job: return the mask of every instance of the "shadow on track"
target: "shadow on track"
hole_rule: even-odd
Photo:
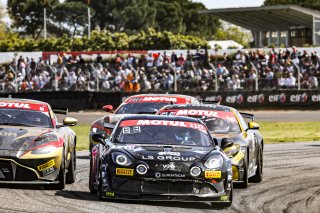
[[[84,200],[91,201],[97,201],[104,202],[107,204],[109,202],[121,204],[126,204],[141,205],[150,206],[171,207],[189,209],[221,209],[221,207],[212,207],[209,203],[201,202],[193,202],[171,201],[145,201],[141,200],[137,201],[133,200],[123,200],[109,199],[105,199],[102,201],[99,200],[96,195],[91,194],[90,192],[80,191],[72,191],[65,190],[61,191],[57,191],[54,196],[59,196],[70,199]]]
[[[89,160],[90,158],[90,156],[78,156],[75,158],[80,159],[85,159]]]

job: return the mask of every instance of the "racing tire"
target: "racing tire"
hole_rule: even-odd
[[[250,178],[250,182],[257,183],[261,182],[263,178],[263,153],[261,148],[260,147],[258,154],[258,158],[257,158],[258,163],[257,168],[255,175]]]
[[[231,188],[231,192],[230,190],[228,201],[220,202],[211,202],[212,208],[214,209],[218,208],[219,209],[227,208],[231,206],[232,205],[233,197],[233,184],[230,185],[232,185]]]
[[[66,184],[66,173],[65,164],[64,149],[63,152],[61,163],[59,174],[57,179],[58,181],[58,183],[49,187],[50,189],[57,190],[63,190],[65,188]]]
[[[94,188],[94,184],[92,176],[92,159],[90,155],[90,163],[89,178],[89,189],[91,194],[97,194],[97,190]]]
[[[98,186],[97,195],[100,200],[104,200],[103,196],[102,185],[102,175],[100,170],[99,172],[99,177],[98,178],[99,182]]]
[[[76,171],[75,173],[76,167],[76,152],[74,147],[72,154],[71,152],[71,157],[70,162],[68,167],[68,171],[66,175],[66,182],[67,184],[71,184],[75,182],[76,178]]]
[[[243,163],[243,168],[244,170],[242,182],[241,182],[236,185],[240,188],[247,188],[248,186],[248,181],[249,183],[248,176],[248,157],[246,154],[246,158],[245,156]]]

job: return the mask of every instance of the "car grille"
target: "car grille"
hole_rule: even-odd
[[[113,186],[124,192],[126,191],[128,192],[132,192],[148,194],[183,194],[198,195],[212,193],[217,193],[218,191],[216,188],[211,185],[207,183],[203,183],[181,182],[175,182],[163,181],[159,182],[147,181],[143,181],[129,180],[120,185],[120,186]]]
[[[0,181],[29,181],[38,180],[38,178],[35,172],[31,170],[18,165],[14,161],[0,160]]]

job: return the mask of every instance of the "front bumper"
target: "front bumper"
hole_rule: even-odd
[[[62,155],[62,149],[57,147],[57,150],[49,154],[33,155],[35,154],[28,153],[20,157],[18,152],[10,151],[11,152],[0,150],[0,183],[17,184],[55,184],[59,173],[61,163]]]
[[[197,180],[175,179],[160,179],[162,180],[151,178],[133,178],[111,177],[111,181],[103,180],[102,187],[102,194],[104,198],[139,200],[168,200],[191,201],[224,201],[230,194],[232,186],[232,180],[223,179],[218,182],[214,181],[215,183],[205,180],[201,181]]]

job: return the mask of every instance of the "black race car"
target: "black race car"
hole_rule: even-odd
[[[198,119],[183,117],[173,117],[142,115],[124,117],[118,122],[110,137],[106,140],[99,134],[94,134],[92,138],[98,145],[91,150],[89,186],[91,193],[97,193],[99,198],[122,199],[167,200],[208,201],[224,207],[230,206],[232,202],[232,192],[233,188],[232,177],[231,161],[215,143],[204,123]]]
[[[254,116],[250,114],[238,112],[236,109],[230,107],[214,104],[186,104],[182,105],[168,105],[159,110],[158,114],[162,115],[185,116],[198,118],[202,118],[208,128],[212,137],[217,139],[219,146],[223,148],[225,153],[232,159],[233,180],[240,188],[246,188],[249,182],[262,182],[263,158],[263,138],[259,131],[259,125],[253,121]],[[250,120],[248,123],[244,120],[249,118]]]
[[[89,149],[91,150],[94,145],[97,145],[91,140],[92,135],[98,133],[106,136],[110,135],[114,126],[121,118],[129,115],[142,114],[156,114],[160,108],[166,105],[171,104],[180,104],[195,103],[199,103],[198,99],[190,96],[174,94],[139,94],[126,98],[123,102],[118,108],[114,110],[112,105],[105,105],[102,110],[113,114],[108,114],[104,117],[100,118],[93,122],[90,130],[89,137]]]

